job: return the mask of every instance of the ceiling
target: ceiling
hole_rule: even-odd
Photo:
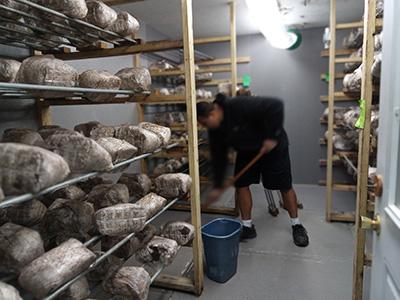
[[[161,33],[171,38],[177,38],[181,36],[180,0],[145,0],[145,1],[117,6],[119,9],[123,9],[130,12],[135,16]],[[195,37],[204,37],[225,35],[229,34],[229,13],[228,4],[231,0],[193,0],[194,30]],[[283,16],[284,22],[289,26],[301,28],[309,28],[327,26],[329,22],[329,6],[330,0],[277,0]],[[361,19],[363,11],[364,0],[337,0],[337,10],[338,22],[344,22],[355,21]],[[259,32],[257,28],[252,22],[246,5],[244,0],[236,0],[237,4],[237,31],[238,35],[252,34]],[[272,0],[259,0],[262,1],[274,1]]]

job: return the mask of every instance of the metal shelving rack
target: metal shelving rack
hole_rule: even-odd
[[[212,42],[229,42],[231,55],[230,58],[217,58],[205,60],[201,60],[197,62],[199,69],[195,70],[195,74],[208,73],[231,73],[231,79],[223,79],[200,82],[196,82],[196,86],[213,86],[222,83],[231,83],[232,89],[232,94],[236,93],[236,85],[243,80],[237,78],[237,64],[245,64],[250,62],[251,58],[247,56],[241,57],[237,57],[236,34],[236,9],[235,2],[229,3],[230,25],[230,38],[220,38],[212,40]],[[157,100],[151,100],[139,103],[137,104],[139,122],[144,121],[145,116],[144,111],[146,105],[185,104],[185,97],[177,95],[171,96],[159,96]],[[202,208],[203,213],[223,214],[237,216],[238,214],[238,208],[235,202],[235,207],[214,207]],[[175,76],[184,75],[184,71],[179,69],[171,69],[169,70],[151,70],[151,75],[159,77],[162,76]],[[162,157],[166,158],[175,158],[183,155],[187,155],[188,151],[186,147],[175,148],[172,153],[165,152]],[[178,203],[171,208],[177,210],[186,211],[190,210],[190,205],[182,203]],[[148,173],[148,167],[147,160],[141,161],[142,172]],[[174,128],[174,130],[183,131],[186,130],[183,125],[182,128]],[[197,99],[197,101],[212,101],[212,99]],[[203,178],[202,183],[207,184],[207,178]],[[135,63],[140,64],[138,60]]]
[[[366,232],[361,227],[361,217],[366,217],[374,214],[375,198],[381,191],[381,181],[378,176],[374,178],[374,184],[370,184],[369,165],[371,141],[371,114],[373,98],[378,91],[374,89],[371,68],[374,61],[374,36],[378,28],[382,28],[384,20],[376,17],[376,0],[364,0],[364,19],[359,22],[336,24],[336,0],[331,0],[330,26],[331,30],[331,43],[329,51],[329,72],[330,76],[328,97],[321,95],[321,101],[328,101],[329,106],[328,127],[329,135],[327,143],[328,147],[327,172],[327,204],[326,217],[327,221],[355,222],[355,234],[353,270],[352,300],[363,300],[365,267],[371,266],[372,260],[372,255],[366,252]],[[331,211],[333,198],[332,191],[336,189],[337,184],[333,183],[333,167],[334,161],[332,135],[335,126],[333,109],[335,101],[354,101],[362,98],[365,102],[365,121],[359,133],[359,143],[358,152],[347,153],[343,152],[338,154],[343,161],[350,166],[357,176],[356,185],[351,187],[351,191],[356,192],[356,211],[351,213],[339,214]],[[335,92],[335,80],[344,78],[344,73],[335,73],[335,64],[359,61],[363,62],[361,92],[357,95],[348,95],[342,92]],[[351,50],[343,49],[336,49],[336,30],[351,29],[353,28],[363,28],[363,54],[361,59],[341,58],[336,56],[350,55]],[[323,50],[321,56],[327,56],[328,52]],[[348,186],[344,188],[338,190],[347,190]],[[353,165],[356,159],[357,165]]]
[[[335,182],[334,178],[334,166],[338,166],[342,165],[340,160],[347,164],[347,160],[344,157],[355,159],[359,156],[357,152],[342,151],[334,150],[332,137],[336,127],[334,116],[334,106],[336,102],[354,102],[360,99],[365,99],[366,93],[372,100],[373,92],[372,84],[367,92],[364,84],[360,93],[348,93],[345,91],[335,91],[335,85],[337,80],[342,80],[345,74],[341,72],[336,72],[336,65],[346,63],[359,62],[370,65],[373,63],[373,55],[366,57],[364,54],[362,58],[343,57],[351,54],[355,49],[336,49],[336,30],[347,30],[357,28],[364,28],[364,40],[363,45],[367,44],[374,43],[374,38],[365,34],[366,26],[371,27],[371,21],[366,25],[365,20],[357,22],[345,23],[337,23],[336,18],[336,0],[331,0],[330,13],[330,48],[321,52],[321,57],[329,57],[329,67],[328,96],[324,95],[320,97],[321,102],[328,103],[328,135],[326,143],[322,138],[319,144],[327,146],[327,159],[322,161],[321,166],[326,166],[326,180],[320,180],[319,184],[327,187],[326,210],[326,220],[329,222],[333,221],[340,222],[356,222],[356,212],[336,212],[332,210],[333,198],[333,191],[357,192],[357,183],[347,183]],[[373,26],[382,27],[382,19],[377,19]],[[321,79],[325,79],[326,75],[321,73]]]
[[[77,51],[72,50],[68,47],[55,48],[46,43],[35,43],[44,40],[39,37],[33,40],[15,41],[11,35],[6,34],[0,39],[0,43],[27,48],[33,50],[40,50],[43,54],[52,53],[58,58],[66,60],[105,57],[120,55],[129,55],[161,51],[173,49],[183,49],[184,57],[184,70],[186,90],[186,95],[182,99],[187,108],[187,128],[189,135],[188,147],[189,159],[189,173],[192,179],[190,203],[191,221],[195,229],[195,236],[191,246],[193,254],[192,263],[192,276],[174,276],[161,274],[161,266],[152,276],[153,285],[169,289],[173,289],[200,295],[203,289],[203,260],[201,235],[200,200],[200,182],[198,166],[198,146],[196,111],[194,56],[194,44],[210,43],[230,39],[230,37],[218,37],[193,39],[193,29],[192,0],[181,0],[181,5],[183,36],[182,40],[158,41],[143,43],[139,40],[124,38],[80,20],[73,19],[59,13],[26,0],[15,0],[20,3],[57,18],[57,21],[50,22],[19,11],[10,11],[32,19],[45,27],[37,26],[36,32],[58,34],[67,37],[72,33],[79,33],[79,39],[71,38],[69,46],[77,46],[81,39],[87,39],[88,41],[101,40],[94,45],[87,48],[76,47]],[[132,102],[139,103],[156,102],[162,100],[159,96],[144,93],[138,94],[134,91],[118,90],[108,90],[73,88],[11,84],[0,84],[0,93],[3,97],[32,98],[28,91],[37,90],[71,92],[73,97],[69,99],[36,99],[41,125],[51,125],[51,106],[56,105],[64,106],[69,105],[97,105]],[[99,174],[98,172],[92,172],[65,181],[38,193],[37,195],[29,194],[8,198],[0,204],[2,208],[31,200],[35,197],[83,180]],[[118,94],[115,98],[105,103],[94,103],[87,100],[83,97],[86,92],[107,93]],[[177,146],[173,144],[164,149],[157,150],[155,153],[145,154],[115,165],[115,169]],[[79,278],[74,278],[48,295],[46,299],[53,299]],[[104,254],[109,255],[135,235],[131,234]],[[176,199],[168,203],[165,208],[147,222],[154,220],[177,201]],[[97,266],[105,257],[101,256],[84,272],[85,274]],[[89,246],[98,241],[100,237],[94,237],[85,244]],[[109,0],[108,4],[121,4],[121,1]],[[8,28],[6,33],[14,33]],[[127,1],[122,3],[135,2],[135,0]],[[56,30],[48,29],[60,29],[61,33]],[[0,5],[1,10],[6,8]],[[1,33],[5,30],[0,28]],[[6,20],[13,22],[10,18]]]

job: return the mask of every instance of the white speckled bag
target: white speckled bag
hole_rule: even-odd
[[[50,151],[38,147],[12,143],[0,143],[0,185],[6,195],[11,195],[31,192],[36,193],[43,189],[55,184],[65,179],[70,172],[67,162],[59,155]]]
[[[102,184],[94,187],[87,197],[87,201],[93,203],[96,210],[106,207],[122,203],[128,203],[129,199],[129,192],[127,186],[123,184]]]
[[[146,300],[148,297],[149,288],[151,283],[151,279],[149,274],[144,268],[140,267],[128,266],[130,267],[123,267],[115,272],[110,270],[110,274],[106,277],[108,277],[103,283],[103,289],[107,292],[113,295],[121,296],[125,299]]]
[[[118,163],[129,159],[134,157],[137,152],[137,148],[129,143],[123,140],[118,139],[111,137],[103,137],[105,138],[100,138],[95,141],[101,146],[111,155],[113,163]]]
[[[42,147],[44,146],[44,141],[40,134],[34,130],[22,128],[9,128],[11,129],[6,129],[3,134],[2,141],[3,142],[7,142],[18,143],[35,146]]]
[[[34,295],[37,299],[42,299],[50,292],[64,283],[70,280],[77,275],[88,268],[91,263],[95,260],[96,256],[93,252],[86,248],[82,243],[75,239],[70,239],[57,247],[47,252],[33,261],[22,270],[18,280],[19,284],[25,289]]]
[[[95,171],[107,171],[111,170],[113,166],[111,157],[109,153],[92,139],[80,135],[58,134],[54,134],[47,138],[45,142],[48,148],[63,157],[67,162],[72,172],[81,173]]]
[[[169,142],[171,137],[171,130],[170,128],[151,123],[147,122],[143,122],[139,124],[139,128],[140,127],[150,131],[154,133],[161,139],[163,147],[164,146],[168,145]]]
[[[23,300],[19,293],[17,289],[11,285],[5,283],[0,281],[0,299],[15,300]]]
[[[149,91],[151,87],[151,82],[152,84],[150,72],[146,68],[138,67],[134,68],[125,68],[119,71],[114,75],[118,76],[121,80],[121,89],[129,90],[133,90],[139,92],[145,91]]]
[[[121,79],[118,77],[109,73],[109,72],[105,71],[87,70],[79,75],[79,86],[85,88],[103,89],[118,90],[121,84]],[[85,93],[84,97],[85,97],[91,101],[96,102],[105,102],[114,99],[116,94],[112,93]]]
[[[43,242],[39,233],[36,231],[26,227],[11,223],[6,223],[0,227],[0,270],[3,272],[14,272],[19,273],[24,267],[43,254],[44,252]]]
[[[145,129],[138,126],[132,126],[128,125],[126,126],[122,126],[115,130],[115,137],[119,139],[124,140],[138,148],[138,154],[142,154],[152,152],[160,148],[162,144],[162,142],[158,135],[150,131]]]
[[[180,221],[175,221],[173,222],[169,222],[164,225],[162,231],[162,236],[171,239],[175,240],[178,244],[182,246],[187,244],[193,239],[195,230],[193,225],[186,222]]]
[[[117,19],[117,15],[116,11],[101,1],[91,0],[87,0],[86,2],[88,10],[88,12],[86,16],[86,21],[95,25],[102,28],[105,28],[112,25]]]
[[[179,248],[178,243],[174,240],[158,236],[154,236],[152,240],[149,242],[141,249],[136,253],[136,259],[141,262],[145,263],[154,262],[160,262],[166,265],[170,265],[173,261],[177,253]]]
[[[21,64],[19,61],[7,59],[0,59],[0,82],[15,82],[15,80]],[[1,0],[0,0],[0,4],[2,3]]]
[[[117,18],[107,29],[118,34],[119,35],[124,37],[131,36],[138,32],[140,28],[140,25],[137,19],[135,18],[127,12],[123,11],[124,12],[119,12]]]
[[[128,188],[129,192],[129,196],[133,198],[134,201],[136,201],[143,197],[149,193],[151,189],[152,183],[150,179],[146,174],[128,173],[122,173],[120,179],[119,177],[118,183],[125,184]]]
[[[141,207],[145,210],[147,219],[148,219],[154,215],[158,212],[166,205],[167,201],[166,199],[154,193],[150,193],[135,203],[137,205]]]
[[[161,175],[155,179],[154,183],[155,185],[155,189],[157,194],[168,199],[180,197],[187,195],[191,188],[192,181],[190,176],[186,174],[182,173],[174,173],[170,174],[165,174]]]
[[[97,228],[100,233],[104,235],[113,236],[125,235],[134,232],[139,232],[144,228],[146,219],[146,213],[144,209],[139,206],[135,204],[127,203],[119,204],[101,209],[96,212],[95,216],[95,220]]]

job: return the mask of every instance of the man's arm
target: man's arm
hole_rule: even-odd
[[[223,188],[224,177],[226,169],[227,163],[227,152],[228,148],[225,142],[223,135],[220,131],[216,130],[208,130],[210,147],[211,154],[211,158],[213,173],[213,180],[214,188]]]

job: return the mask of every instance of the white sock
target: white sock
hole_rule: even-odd
[[[299,225],[301,224],[299,220],[299,218],[290,218],[290,221],[292,226]]]
[[[252,219],[248,219],[250,220],[242,220],[243,226],[248,227],[250,227],[251,229],[252,225]]]

